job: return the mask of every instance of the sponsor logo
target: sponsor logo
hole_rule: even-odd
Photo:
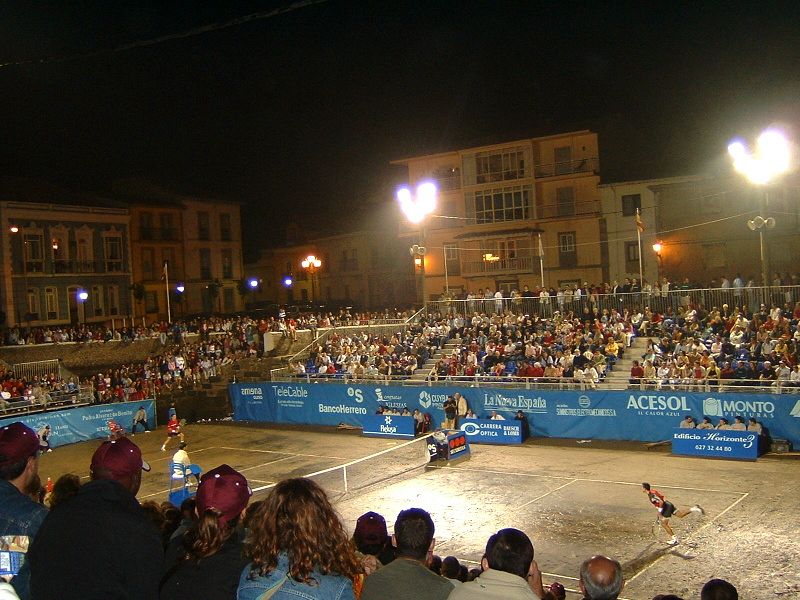
[[[361,403],[364,399],[362,390],[357,388],[348,387],[346,392],[349,397],[354,398],[356,402]],[[379,397],[380,400],[380,394]]]
[[[424,408],[429,408],[432,406],[441,409],[447,398],[447,394],[432,394],[426,391],[421,391],[419,395],[419,404]]]
[[[612,408],[591,408],[591,398],[585,395],[580,395],[577,400],[579,408],[570,407],[568,404],[556,404],[556,416],[576,416],[613,417],[617,417],[616,409]]]
[[[239,390],[242,396],[257,396],[255,395],[262,396],[263,392],[261,387],[243,387]]]
[[[377,400],[382,403],[386,403],[393,406],[401,406],[405,405],[401,402],[396,402],[392,403],[391,400],[398,401],[402,401],[402,396],[395,394],[384,393],[381,388],[375,388],[374,391],[376,395]]]
[[[547,400],[541,396],[533,397],[527,397],[521,394],[514,396],[506,396],[499,392],[484,393],[484,408],[489,409],[523,410],[523,412],[535,414],[543,414],[547,412]]]
[[[461,426],[461,430],[465,432],[466,435],[470,436],[478,434],[480,431],[480,427],[475,423],[468,422]]]
[[[326,413],[343,414],[357,414],[366,415],[368,411],[364,407],[340,405],[330,406],[322,404],[318,404],[318,410],[320,414]]]
[[[386,416],[384,419],[385,424],[387,425],[391,425],[392,421],[392,417],[390,416]]]
[[[774,418],[775,406],[773,402],[769,401],[731,400],[712,397],[709,397],[703,400],[703,413],[708,416],[717,417],[722,417],[728,415],[746,414],[754,417],[767,418]],[[790,414],[793,416],[800,414],[800,402],[799,400]],[[794,413],[798,410],[798,414]]]
[[[519,437],[521,434],[520,424],[505,423],[499,422],[484,423],[466,422],[459,429],[469,437],[500,437],[504,436],[515,437]]]
[[[628,410],[636,410],[638,414],[678,416],[683,412],[690,412],[687,400],[685,396],[670,396],[651,394],[653,395],[630,395],[627,405]]]
[[[305,389],[298,386],[284,385],[273,385],[272,387],[274,392],[277,397],[285,397],[306,398],[309,394],[308,390]]]
[[[739,436],[734,435],[728,431],[709,431],[701,434],[688,432],[684,433],[675,433],[672,438],[676,440],[701,441],[705,441],[719,443],[735,444],[740,445],[746,449],[753,447],[756,443],[758,436],[752,433],[750,433]]]
[[[465,451],[468,449],[466,437],[465,435],[458,435],[450,438],[448,442],[449,446],[449,453],[451,457],[452,457]]]
[[[379,402],[383,402],[383,394],[381,388],[375,388],[375,392],[377,399]]]
[[[800,417],[800,400],[798,400],[791,411],[790,412],[790,416],[795,417]]]

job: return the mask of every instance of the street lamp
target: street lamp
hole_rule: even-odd
[[[736,140],[729,144],[728,151],[733,161],[734,169],[743,175],[751,183],[762,188],[760,203],[760,214],[746,224],[751,230],[759,232],[762,276],[762,285],[767,289],[770,285],[770,261],[769,248],[765,245],[764,238],[765,229],[772,229],[775,224],[775,219],[768,216],[768,185],[781,175],[789,170],[791,162],[790,144],[782,132],[774,129],[768,129],[761,133],[757,140],[755,152],[750,152],[744,142]]]
[[[312,302],[316,300],[314,277],[317,270],[321,267],[322,261],[313,254],[306,257],[301,263],[302,268],[306,270],[309,274],[311,279],[311,298]]]
[[[82,323],[85,324],[86,320],[85,307],[85,303],[89,297],[88,291],[81,289],[77,291],[77,298],[80,303],[80,310]]]
[[[422,221],[436,209],[437,187],[431,182],[423,182],[418,185],[414,197],[409,189],[404,187],[397,190],[396,195],[402,211],[406,217],[411,223],[420,225],[421,243],[410,248],[410,252],[418,268],[421,284],[422,304],[424,309],[426,303],[425,280],[425,228]]]
[[[661,253],[663,248],[661,241],[657,241],[652,244],[652,248],[657,258],[657,277],[656,286],[658,286],[661,279],[662,257]]]

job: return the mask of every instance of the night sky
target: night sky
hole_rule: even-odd
[[[357,226],[359,215],[392,207],[392,190],[403,174],[388,164],[390,159],[585,128],[599,131],[603,182],[711,171],[723,165],[725,147],[733,135],[752,135],[770,123],[800,124],[800,2],[684,3],[383,2],[314,2],[266,16],[291,2],[33,2],[3,3],[0,13],[0,174],[47,180],[82,190],[108,194],[115,180],[137,178],[178,192],[243,200],[247,250],[280,243],[283,223],[291,221],[325,232]],[[256,12],[261,16],[227,28],[221,25]]]

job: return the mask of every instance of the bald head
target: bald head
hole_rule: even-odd
[[[590,600],[615,600],[621,591],[623,586],[622,567],[618,561],[598,555],[584,561],[581,566],[580,573],[580,588],[586,598]]]

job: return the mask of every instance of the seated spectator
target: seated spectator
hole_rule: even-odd
[[[534,548],[528,536],[520,530],[509,528],[500,530],[489,538],[481,564],[483,571],[479,578],[455,588],[450,596],[450,600],[470,600],[474,598],[522,599],[539,600],[545,596],[538,564],[534,560]]]
[[[622,567],[618,561],[602,556],[595,556],[584,561],[581,566],[579,587],[584,596],[584,600],[614,600],[619,596],[624,586]]]
[[[455,588],[450,581],[432,572],[427,568],[426,563],[435,546],[435,527],[429,513],[419,508],[412,508],[400,512],[395,523],[392,543],[396,547],[397,559],[385,567],[380,569],[366,578],[360,600],[384,600],[388,598],[395,600],[445,600]]]
[[[81,481],[79,475],[71,474],[65,474],[58,478],[56,482],[53,484],[53,488],[47,499],[47,503],[51,509],[67,501],[76,495],[80,489],[81,485]]]
[[[696,428],[699,429],[706,430],[710,429],[714,429],[714,427],[709,417],[705,416],[704,415],[702,422],[698,424]]]
[[[354,598],[353,582],[362,569],[342,524],[323,489],[309,479],[295,478],[281,481],[274,487],[251,523],[252,529],[246,543],[246,554],[251,560],[241,574],[237,596],[237,600],[256,600],[268,593],[275,600],[291,600],[299,597],[324,599],[331,598],[343,599]]]
[[[354,531],[353,538],[357,551],[361,554],[362,564],[366,566],[368,562],[372,570],[365,569],[366,576],[395,559],[395,551],[390,541],[385,520],[383,516],[375,512],[370,511],[359,517]],[[373,557],[375,561],[364,561],[369,557]]]
[[[742,431],[746,431],[746,426],[744,420],[742,416],[736,415],[734,424],[729,428],[732,430]]]
[[[640,364],[638,360],[634,360],[630,372],[629,384],[637,385],[641,383],[644,376],[644,368]]]
[[[459,578],[461,571],[461,565],[457,558],[453,556],[447,556],[442,560],[441,571],[441,576],[447,579],[452,583],[455,588],[462,584],[461,580]]]
[[[31,566],[31,594],[38,600],[85,600],[96,596],[99,589],[106,598],[157,598],[163,565],[163,550],[159,532],[148,520],[136,499],[141,482],[141,472],[151,468],[142,458],[140,449],[126,437],[103,442],[93,454],[90,469],[90,482],[82,486],[75,496],[48,515],[28,553],[28,561]]]
[[[21,536],[29,543],[34,540],[48,512],[45,507],[31,499],[25,492],[38,478],[39,458],[38,460],[39,438],[33,430],[19,421],[0,428],[0,536]],[[25,600],[30,597],[30,561],[24,561],[19,573],[12,580],[13,587],[21,598]]]
[[[715,428],[715,429],[720,430],[728,430],[732,429],[727,418],[722,417],[719,421]]]
[[[184,534],[172,540],[166,552],[164,576],[161,581],[160,600],[186,600],[186,598],[235,599],[241,573],[247,562],[243,557],[243,530],[238,527],[240,518],[247,505],[252,492],[245,477],[227,465],[223,464],[203,475],[196,493],[196,508],[198,519]]]
[[[702,588],[700,596],[700,600],[739,600],[737,588],[727,581],[720,579],[711,579]]]
[[[759,435],[762,435],[763,431],[762,425],[757,422],[755,418],[751,417],[748,421],[746,428],[747,431],[751,431],[755,432]]]
[[[679,428],[689,428],[687,429],[695,428],[696,424],[692,416],[687,415],[679,424]]]

